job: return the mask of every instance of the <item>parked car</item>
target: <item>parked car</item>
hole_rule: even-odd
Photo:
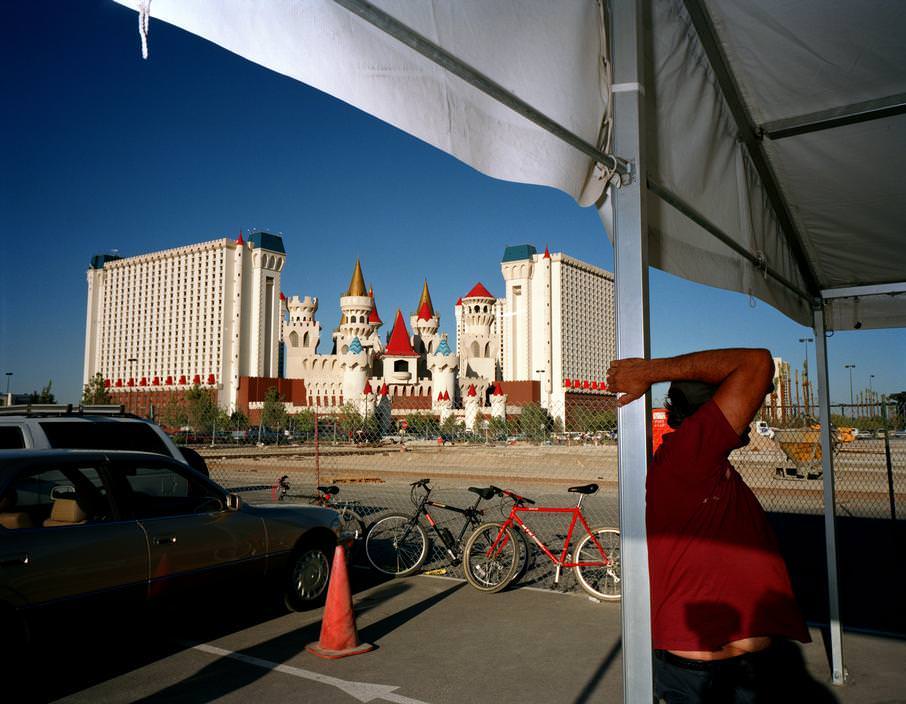
[[[158,453],[184,462],[203,474],[210,475],[205,460],[194,450],[176,445],[163,429],[151,421],[126,413],[123,406],[113,405],[83,406],[52,405],[12,406],[0,410],[0,449],[71,449],[126,450]]]
[[[325,597],[334,546],[352,537],[341,533],[338,514],[331,509],[309,506],[266,505],[253,507],[180,462],[160,454],[114,451],[57,450],[0,451],[0,628],[6,645],[50,628],[57,629],[58,618],[87,613],[134,610],[163,599],[195,596],[200,604],[216,593],[244,594],[249,587],[269,587],[280,591],[288,608],[298,610],[320,604]]]

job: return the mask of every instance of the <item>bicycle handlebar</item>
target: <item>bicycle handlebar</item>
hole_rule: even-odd
[[[423,487],[427,486],[430,482],[430,478],[425,478],[412,483],[409,485],[414,488],[417,487]]]

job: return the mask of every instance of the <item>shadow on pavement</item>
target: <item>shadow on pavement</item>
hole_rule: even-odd
[[[188,644],[209,642],[286,616],[287,612],[272,594],[262,593],[239,603],[224,596],[194,601],[185,600],[175,605],[153,607],[127,621],[100,620],[78,628],[78,647],[46,640],[36,645],[21,680],[33,683],[33,687],[18,702],[49,702],[80,691],[186,650]],[[204,670],[191,680],[191,688],[199,693],[210,690],[225,694],[236,686],[236,671],[243,672],[254,668],[230,666],[219,670],[214,679]],[[356,614],[363,613],[412,588],[402,581],[392,581],[356,604]],[[351,587],[354,594],[384,583],[389,579],[370,570],[351,570]],[[302,650],[306,644],[319,638],[321,620],[292,632],[292,646]],[[258,657],[273,659],[273,653],[256,653]],[[275,650],[288,658],[287,647]],[[192,696],[183,701],[208,701]],[[165,701],[154,697],[148,701]]]
[[[228,656],[223,656],[203,667],[189,677],[150,696],[137,700],[135,704],[160,704],[185,701],[200,704],[216,701],[253,683],[269,673],[268,669],[239,662]],[[321,625],[320,621],[236,652],[243,655],[283,665],[304,651],[306,645],[318,640]],[[423,600],[399,612],[386,617],[359,632],[359,641],[378,644],[381,638],[463,587],[461,582],[444,591]],[[364,599],[355,606],[357,615],[411,588],[403,582],[394,582],[377,591],[373,598]]]
[[[585,704],[590,701],[592,696],[601,680],[620,654],[622,649],[622,639],[617,640],[590,678],[572,704]],[[612,701],[617,701],[616,692]]]

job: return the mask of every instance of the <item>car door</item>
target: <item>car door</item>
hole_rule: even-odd
[[[140,459],[120,460],[111,463],[110,472],[118,493],[125,494],[123,502],[131,516],[138,520],[146,535],[149,555],[149,596],[156,597],[179,594],[191,590],[234,588],[243,582],[259,580],[264,576],[266,561],[266,537],[262,519],[240,510],[229,510],[226,505],[226,494],[220,487],[170,459],[149,457]]]
[[[134,520],[124,520],[115,511],[102,478],[103,456],[91,459],[50,456],[20,466],[0,491],[15,506],[8,515],[16,519],[0,524],[0,591],[13,595],[17,606],[31,612],[45,612],[59,608],[72,611],[95,605],[136,606],[144,599],[148,569],[146,540],[142,529]]]

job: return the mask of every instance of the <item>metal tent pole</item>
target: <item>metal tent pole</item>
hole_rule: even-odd
[[[612,23],[611,32],[614,73],[613,100],[614,132],[614,150],[633,163],[632,182],[613,191],[616,318],[616,355],[620,357],[649,357],[648,272],[645,163],[644,158],[644,101],[641,3],[636,0],[616,0],[612,4]],[[618,470],[621,534],[623,682],[625,702],[650,704],[653,700],[651,631],[647,539],[645,519],[645,487],[650,431],[650,393],[643,402],[636,402],[619,409]]]
[[[843,659],[842,628],[840,617],[836,539],[834,466],[832,448],[828,377],[827,348],[825,330],[824,308],[822,303],[814,312],[814,334],[816,345],[820,432],[824,496],[825,543],[827,570],[832,681],[837,686],[845,683],[845,673]]]

